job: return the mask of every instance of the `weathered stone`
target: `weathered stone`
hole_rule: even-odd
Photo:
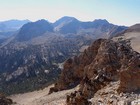
[[[86,103],[87,100],[93,97],[96,92],[101,89],[107,85],[112,81],[120,81],[120,85],[118,89],[118,92],[129,92],[136,91],[140,89],[140,54],[133,51],[130,46],[125,43],[114,42],[111,40],[103,39],[99,39],[94,42],[89,48],[84,51],[84,53],[78,56],[69,59],[65,62],[63,71],[62,72],[59,81],[57,82],[57,86],[54,87],[60,90],[71,88],[77,85],[78,84],[80,84],[80,90],[75,93],[74,93],[67,97],[68,99],[67,101],[68,105],[88,105],[88,103]],[[113,99],[113,103],[117,103],[117,97]],[[79,98],[76,97],[79,91],[82,93],[77,97]],[[70,99],[68,98],[71,97]]]

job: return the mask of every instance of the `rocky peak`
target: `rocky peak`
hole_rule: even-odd
[[[19,41],[27,41],[35,37],[42,35],[46,32],[53,32],[53,28],[51,24],[45,20],[43,19],[35,22],[31,22],[26,24],[22,27],[17,35],[16,39]]]
[[[84,22],[80,21],[73,17],[70,17],[66,16],[64,17],[63,17],[55,22],[54,24],[53,22],[54,30],[54,31],[62,34],[89,34],[94,35],[94,33],[96,33],[95,35],[96,37],[100,37],[101,39],[101,36],[106,37],[110,37],[108,36],[113,35],[126,29],[128,27],[124,27],[111,24],[106,20],[104,19],[97,19],[93,21]]]
[[[80,84],[80,89],[72,94],[67,96],[67,105],[81,105],[81,101],[83,105],[86,105],[91,104],[87,102],[87,100],[93,97],[96,92],[104,87],[111,82],[116,81],[120,81],[120,83],[118,89],[117,88],[118,93],[125,92],[129,92],[136,91],[140,90],[140,54],[136,52],[132,49],[127,41],[121,41],[115,42],[111,40],[101,39],[95,41],[92,45],[81,54],[78,56],[76,56],[67,60],[64,65],[64,69],[62,71],[60,78],[57,83],[56,83],[54,88],[50,89],[53,90],[57,91],[66,89],[71,88],[77,85],[78,84]],[[50,93],[52,92],[54,91],[50,91]]]
[[[79,28],[79,25],[80,21],[73,17],[69,17],[65,16],[66,17],[63,17],[55,22],[53,25],[54,26],[54,30],[57,32],[59,32],[63,34],[72,33],[76,33],[78,28]]]
[[[75,20],[76,21],[78,21],[76,18],[67,16],[65,16],[63,17],[58,20],[53,24],[54,26],[55,27],[56,27],[61,24],[64,23],[68,23]]]

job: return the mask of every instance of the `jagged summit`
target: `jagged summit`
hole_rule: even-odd
[[[62,72],[58,81],[55,85],[55,87],[50,89],[50,92],[68,89],[80,84],[80,88],[77,92],[70,94],[72,95],[67,96],[67,105],[78,105],[84,104],[82,105],[87,105],[89,104],[87,100],[93,97],[96,92],[104,87],[111,82],[119,81],[120,82],[119,86],[116,91],[119,93],[124,92],[132,92],[140,90],[140,54],[134,51],[133,50],[130,46],[129,42],[125,41],[121,41],[115,42],[111,40],[101,39],[94,41],[94,43],[84,51],[84,53],[69,59],[65,62],[63,71]]]

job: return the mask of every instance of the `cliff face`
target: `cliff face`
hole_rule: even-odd
[[[83,54],[74,57],[67,60],[64,65],[64,68],[58,81],[55,85],[55,87],[50,89],[50,93],[54,91],[54,90],[57,91],[66,89],[71,88],[78,84],[80,84],[80,86],[79,91],[77,91],[67,96],[67,104],[70,105],[88,105],[89,103],[86,99],[92,98],[96,92],[111,82],[115,81],[119,81],[120,83],[118,89],[117,88],[118,93],[123,92],[130,92],[140,90],[140,54],[136,52],[130,47],[130,43],[127,41],[121,41],[115,42],[111,40],[101,39],[99,39],[94,42],[90,47],[83,52]]]

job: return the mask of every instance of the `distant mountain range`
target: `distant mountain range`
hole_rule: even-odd
[[[31,21],[27,20],[9,20],[7,21],[1,21],[0,24],[0,39],[3,38],[7,38],[5,37],[10,36],[15,33],[15,31],[19,30],[23,25]]]
[[[96,35],[94,36],[99,37],[109,37],[116,34],[116,33],[121,31],[127,28],[128,27],[123,26],[119,26],[111,24],[106,20],[99,19],[89,22],[82,22],[72,17],[64,17],[60,19],[53,24],[54,28],[55,31],[63,34],[73,33],[74,34],[83,34],[81,33],[88,34],[92,34],[96,33]]]
[[[4,32],[5,31],[13,31],[17,30],[23,26],[25,24],[31,21],[27,20],[9,20],[7,21],[1,21],[0,24],[0,31]]]
[[[49,84],[55,80],[56,80],[61,71],[62,63],[68,58],[73,56],[84,52],[84,49],[97,39],[102,38],[110,38],[123,32],[127,29],[127,27],[114,25],[110,23],[106,20],[103,20],[99,19],[94,21],[88,22],[82,22],[78,20],[73,17],[64,17],[54,22],[56,23],[51,23],[45,20],[41,20],[34,22],[30,22],[25,24],[16,32],[10,37],[6,39],[0,41],[0,61],[1,59],[0,66],[0,91],[10,94],[15,93],[29,91],[43,87]]]

